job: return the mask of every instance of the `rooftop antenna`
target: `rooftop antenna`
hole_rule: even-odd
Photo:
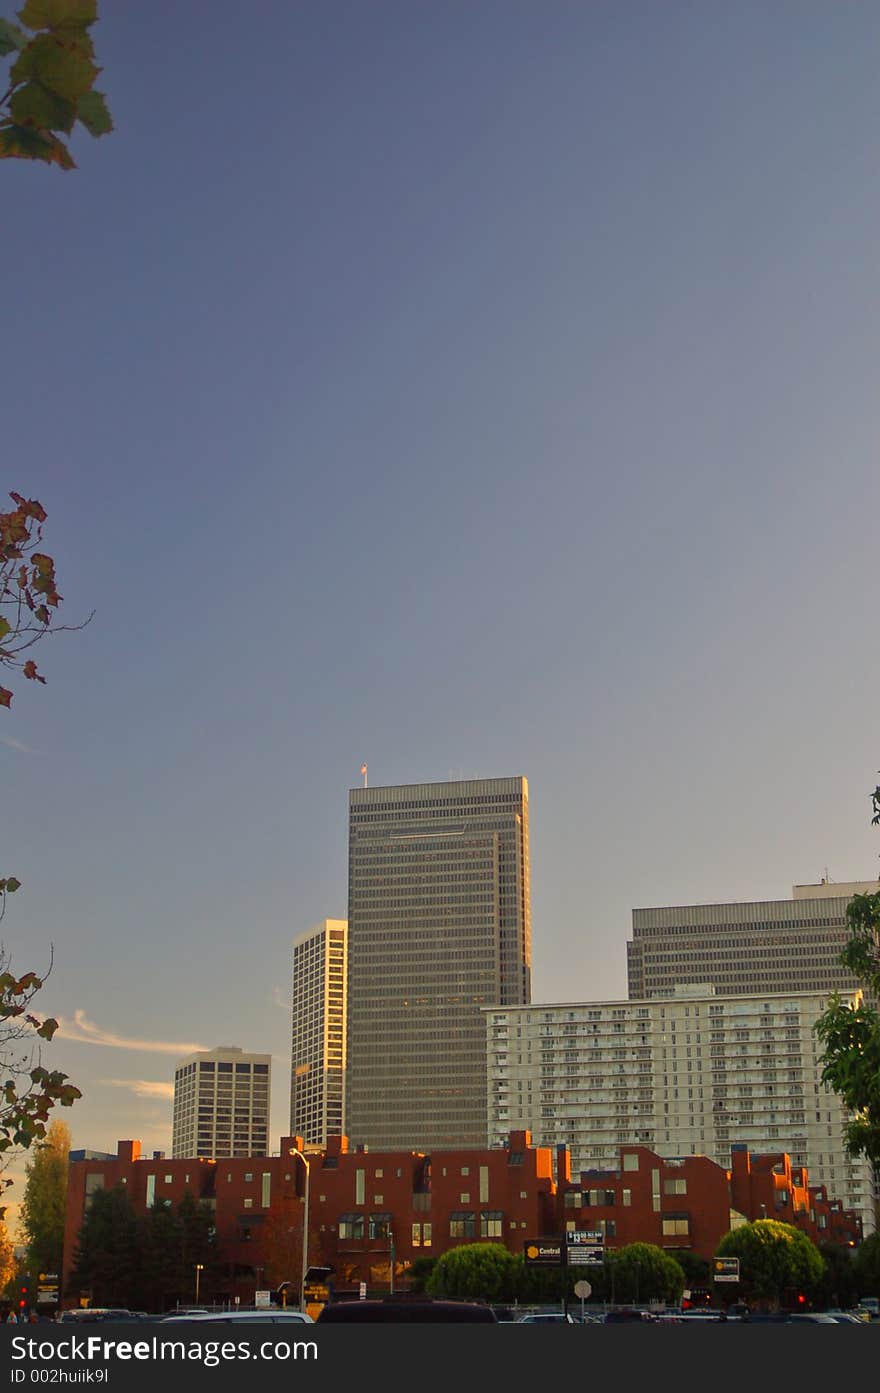
[[[365,789],[367,786],[367,782],[368,768],[367,763],[363,763],[361,766],[360,772],[363,777],[363,785]]]

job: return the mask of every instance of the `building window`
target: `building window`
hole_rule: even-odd
[[[662,1218],[661,1228],[663,1237],[678,1236],[685,1236],[689,1235],[689,1220],[688,1216],[679,1216],[667,1215]]]
[[[480,1218],[480,1238],[503,1238],[503,1215],[501,1211],[481,1211]]]
[[[149,1209],[154,1205],[156,1196],[156,1178],[155,1174],[147,1175],[146,1184],[146,1205]]]
[[[459,1238],[476,1237],[475,1214],[470,1211],[455,1211],[450,1214],[450,1222],[449,1233],[451,1238]]]
[[[687,1193],[687,1183],[686,1178],[673,1178],[671,1179],[665,1179],[663,1183],[663,1190],[666,1195],[683,1195]]]
[[[369,1219],[369,1239],[374,1240],[390,1240],[391,1234],[392,1214],[387,1212],[371,1213]]]
[[[340,1239],[364,1239],[364,1215],[354,1213],[347,1213],[340,1215],[338,1223],[338,1235]]]
[[[624,1153],[623,1158],[623,1167],[624,1171],[637,1171],[639,1168],[639,1157],[637,1153]]]

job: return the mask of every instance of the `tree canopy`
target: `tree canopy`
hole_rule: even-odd
[[[130,1306],[155,1311],[192,1298],[195,1267],[197,1263],[203,1268],[202,1291],[207,1295],[218,1275],[216,1238],[212,1213],[188,1192],[176,1208],[159,1200],[146,1214],[136,1215],[125,1187],[120,1184],[112,1189],[99,1190],[92,1196],[79,1233],[67,1295],[89,1294],[94,1305]]]
[[[740,1261],[740,1292],[748,1301],[761,1303],[776,1308],[799,1293],[809,1294],[819,1284],[823,1276],[825,1264],[817,1248],[803,1232],[791,1225],[773,1219],[762,1219],[741,1226],[725,1234],[718,1245],[716,1256],[738,1257]]]
[[[490,1301],[505,1301],[513,1299],[516,1295],[519,1266],[517,1260],[502,1244],[486,1242],[461,1245],[446,1251],[438,1260],[426,1284],[426,1290],[431,1295],[455,1298],[472,1298]]]
[[[27,1246],[27,1266],[29,1271],[61,1271],[66,1208],[68,1157],[70,1146],[70,1130],[63,1121],[56,1119],[49,1124],[45,1140],[33,1149],[32,1160],[28,1162],[20,1215],[20,1220]]]
[[[643,1303],[658,1301],[669,1303],[678,1302],[685,1287],[685,1275],[679,1261],[656,1245],[647,1243],[633,1243],[607,1253],[606,1260],[613,1269],[615,1301]]]
[[[845,1128],[844,1138],[847,1151],[853,1156],[864,1155],[876,1170],[880,1165],[880,1017],[876,1005],[880,997],[880,893],[857,894],[848,902],[846,913],[848,939],[839,960],[854,973],[865,989],[865,997],[852,1003],[835,994],[813,1028],[823,1048],[820,1058],[823,1079],[844,1102],[852,1115]],[[872,825],[880,825],[880,789],[879,785],[871,796],[873,808]]]

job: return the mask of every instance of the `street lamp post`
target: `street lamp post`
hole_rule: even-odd
[[[301,1299],[300,1306],[304,1313],[306,1304],[305,1299],[306,1277],[308,1266],[308,1239],[310,1163],[306,1156],[297,1148],[290,1149],[290,1155],[301,1160],[305,1168],[304,1209],[303,1216],[302,1255],[300,1294]]]
[[[194,1266],[195,1274],[195,1304],[197,1305],[199,1301],[200,1274],[204,1269],[204,1264],[200,1263],[196,1263]]]

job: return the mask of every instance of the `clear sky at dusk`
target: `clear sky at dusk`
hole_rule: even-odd
[[[794,882],[874,878],[880,869],[869,796],[880,761],[876,627],[880,204],[880,6],[768,0],[403,0],[103,1],[94,40],[117,130],[101,142],[74,136],[75,172],[4,162],[2,388],[5,485],[43,502],[68,623],[97,611],[86,630],[46,641],[37,654],[48,686],[19,683],[0,728],[4,798],[3,873],[23,881],[2,928],[17,967],[42,967],[54,942],[56,967],[39,1003],[66,1023],[46,1059],[70,1073],[87,1095],[65,1116],[77,1145],[111,1149],[119,1136],[168,1147],[174,1050],[229,1043],[273,1054],[273,1143],[287,1123],[290,941],[314,921],[346,915],[347,794],[366,759],[372,784],[525,774],[530,784],[535,1001],[626,996],[625,948],[633,906],[788,896]]]

